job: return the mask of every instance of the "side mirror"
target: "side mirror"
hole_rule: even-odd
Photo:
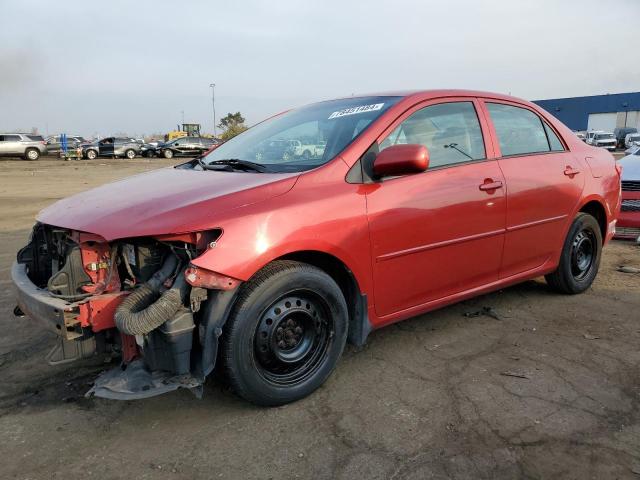
[[[425,146],[417,144],[401,144],[394,145],[385,149],[376,156],[373,167],[374,175],[379,178],[387,176],[396,176],[423,172],[429,167],[429,153]]]

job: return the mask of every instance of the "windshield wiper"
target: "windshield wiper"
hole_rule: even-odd
[[[214,161],[210,163],[205,163],[199,157],[198,161],[202,168],[208,170],[219,170],[214,166],[219,165],[225,165],[241,169],[246,169],[256,171],[262,173],[270,171],[266,166],[261,164],[249,161],[237,159],[226,159]]]

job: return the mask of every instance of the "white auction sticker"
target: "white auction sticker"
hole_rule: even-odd
[[[340,117],[357,114],[373,111],[380,110],[384,105],[384,103],[378,103],[376,104],[364,105],[345,109],[331,113],[328,119],[338,118]]]

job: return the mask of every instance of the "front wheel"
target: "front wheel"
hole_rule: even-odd
[[[555,290],[561,293],[572,294],[582,293],[591,286],[598,272],[602,249],[602,234],[597,220],[591,215],[584,213],[579,213],[574,220],[570,228],[563,247],[558,268],[553,272],[545,276],[547,283]]]
[[[135,158],[136,154],[136,152],[132,149],[127,149],[125,153],[125,157],[130,160]]]
[[[307,396],[323,384],[335,367],[346,343],[348,316],[347,305],[340,289],[333,279],[322,270],[307,264],[291,261],[276,261],[263,269],[244,285],[230,318],[224,330],[222,349],[225,372],[233,388],[240,396],[258,405],[273,406],[289,403]]]
[[[87,159],[92,160],[96,159],[97,157],[97,152],[94,150],[88,150],[85,155]]]
[[[173,158],[174,155],[172,150],[164,150],[163,154],[164,158],[169,159]]]

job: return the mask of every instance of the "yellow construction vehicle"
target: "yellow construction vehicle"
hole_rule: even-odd
[[[200,137],[201,135],[200,130],[202,125],[193,123],[182,123],[182,128],[178,125],[176,130],[168,132],[164,137],[164,141],[167,142],[174,140],[174,139],[189,136],[193,136]]]

